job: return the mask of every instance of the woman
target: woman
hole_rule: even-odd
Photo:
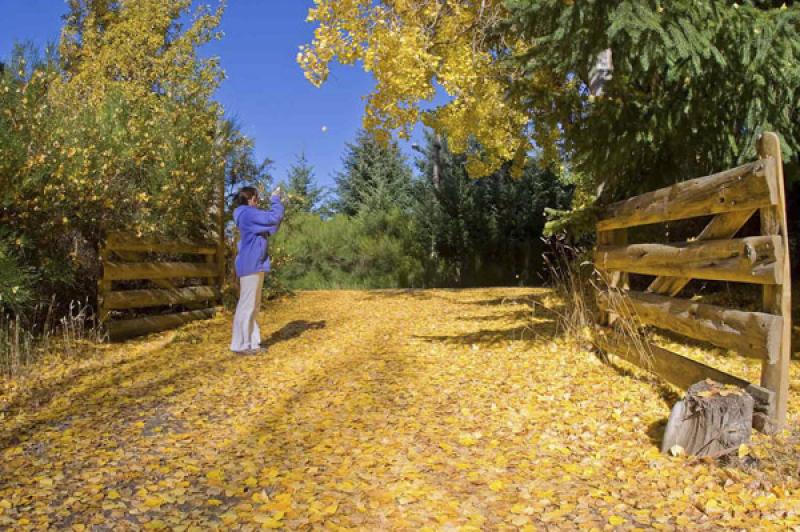
[[[231,350],[238,354],[254,354],[265,350],[261,347],[260,331],[256,320],[260,307],[261,295],[265,273],[270,272],[270,261],[268,253],[268,237],[275,234],[284,215],[284,210],[279,187],[272,193],[270,209],[265,211],[258,208],[258,191],[252,187],[243,187],[237,194],[233,218],[239,230],[238,252],[235,263],[235,269],[240,281],[240,295],[233,322],[233,330]]]

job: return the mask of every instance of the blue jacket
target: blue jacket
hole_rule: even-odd
[[[239,238],[238,251],[235,263],[237,276],[241,277],[260,272],[269,272],[271,267],[268,252],[268,237],[276,233],[284,214],[284,208],[278,196],[272,196],[270,210],[264,210],[251,206],[240,206],[235,209],[233,215],[234,220],[239,230]]]

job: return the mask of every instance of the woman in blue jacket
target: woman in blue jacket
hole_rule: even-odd
[[[269,210],[258,209],[258,191],[252,187],[243,187],[238,193],[235,201],[236,207],[232,216],[239,230],[239,241],[235,267],[240,283],[240,295],[233,322],[233,330],[231,348],[233,352],[241,354],[253,354],[264,350],[261,346],[260,331],[256,320],[259,312],[264,278],[265,274],[270,271],[270,261],[268,253],[269,237],[277,232],[284,213],[284,207],[281,201],[280,188],[276,189],[271,196],[271,204]]]

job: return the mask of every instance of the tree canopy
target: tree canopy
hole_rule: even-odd
[[[405,133],[419,119],[449,138],[454,153],[468,153],[471,176],[487,175],[511,159],[519,176],[525,155],[536,150],[539,163],[589,175],[589,182],[608,182],[616,194],[706,173],[754,156],[754,140],[764,129],[775,129],[783,138],[786,158],[795,156],[800,145],[797,112],[800,66],[799,6],[773,1],[660,0],[607,2],[585,0],[427,1],[317,0],[308,18],[317,24],[314,40],[298,56],[310,80],[318,85],[326,79],[330,62],[359,63],[377,79],[375,92],[369,96],[364,123],[368,128]],[[611,49],[614,73],[601,99],[588,92],[589,73],[600,52]],[[429,110],[422,109],[440,87],[451,97],[447,103]]]
[[[212,97],[224,75],[216,59],[201,57],[197,49],[216,37],[222,11],[194,6],[190,0],[134,0],[123,2],[104,0],[70,0],[59,46],[39,54],[29,46],[18,46],[0,77],[0,253],[6,263],[17,262],[31,267],[39,274],[38,297],[58,293],[70,297],[83,297],[86,287],[77,286],[80,276],[94,277],[98,269],[96,246],[106,231],[125,230],[140,234],[165,233],[174,236],[202,237],[213,229],[221,179],[243,179],[263,171],[252,159],[252,145]],[[29,276],[20,274],[11,277],[24,284],[32,287]],[[16,284],[16,294],[33,293]]]

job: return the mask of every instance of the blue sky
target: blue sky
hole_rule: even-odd
[[[304,21],[312,0],[229,0],[222,26],[225,35],[222,41],[211,43],[201,53],[220,57],[227,76],[217,96],[229,114],[239,120],[245,133],[255,139],[257,156],[275,160],[274,173],[277,179],[283,179],[298,153],[304,150],[313,166],[319,183],[329,187],[332,183],[332,174],[338,170],[345,143],[352,140],[361,123],[365,97],[374,86],[371,77],[358,68],[335,66],[327,83],[319,90],[306,81],[296,59],[299,45],[310,42],[314,26]],[[0,58],[8,58],[15,42],[29,40],[42,49],[49,42],[57,42],[66,5],[63,0],[0,0]],[[410,143],[403,143],[404,151],[411,157]],[[418,127],[417,142],[421,135]]]

